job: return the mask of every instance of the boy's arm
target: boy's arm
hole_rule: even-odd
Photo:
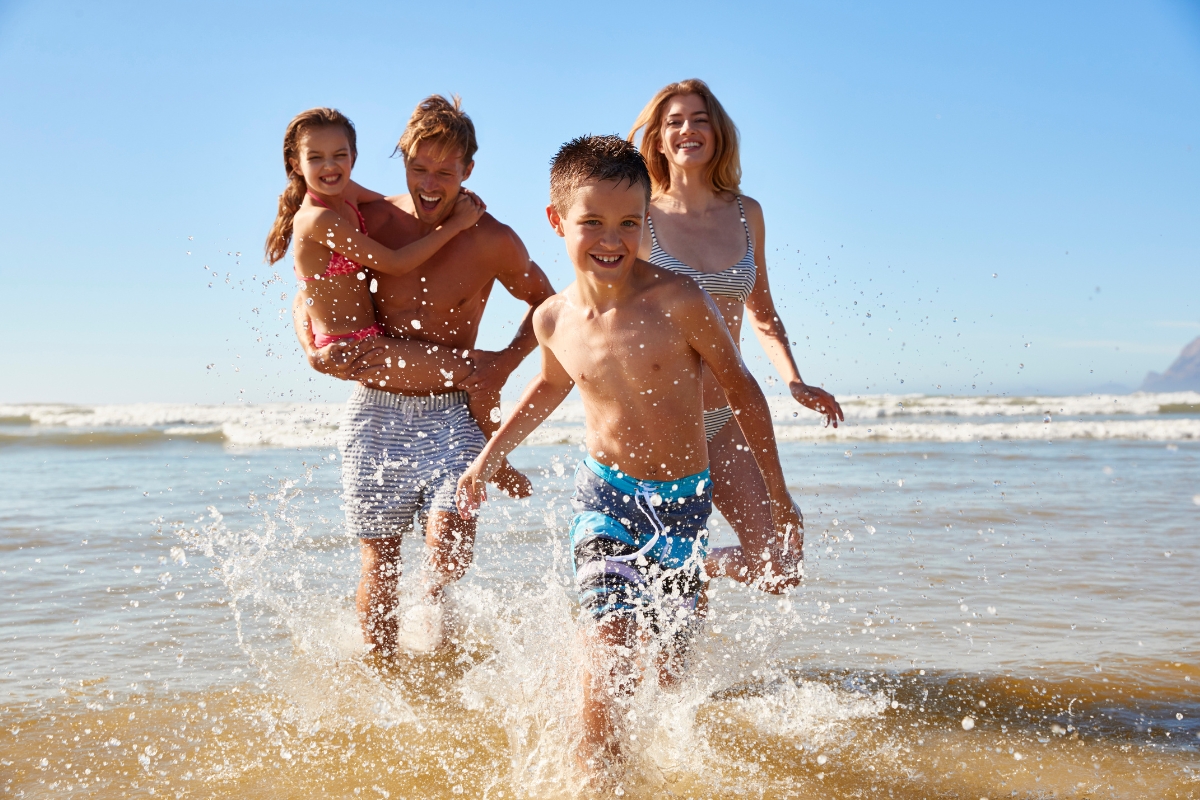
[[[542,371],[527,386],[515,410],[486,445],[472,464],[458,481],[456,499],[461,517],[470,519],[482,501],[486,500],[486,483],[503,463],[508,454],[548,417],[570,393],[574,383],[548,347],[542,344]]]

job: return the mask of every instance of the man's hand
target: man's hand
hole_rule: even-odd
[[[502,351],[471,350],[469,356],[474,366],[472,373],[458,382],[458,388],[470,393],[492,391],[499,392],[520,360],[514,359],[508,350]]]
[[[461,518],[468,520],[472,519],[477,515],[479,506],[487,499],[486,490],[487,479],[481,474],[479,461],[477,459],[460,478],[457,485],[455,500]]]
[[[832,394],[819,387],[811,386],[797,381],[790,384],[789,388],[794,399],[802,405],[819,413],[825,417],[825,426],[831,425],[837,429],[839,421],[844,421],[843,411]]]

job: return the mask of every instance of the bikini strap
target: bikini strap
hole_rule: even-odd
[[[749,248],[753,249],[753,242],[749,228],[741,196],[737,194],[736,199],[739,209],[740,217],[744,227]]]
[[[659,247],[653,223],[652,218],[648,212],[647,217],[647,222],[648,222],[652,238],[652,243],[655,247]]]
[[[367,235],[365,220],[357,207],[347,201],[343,201],[354,211],[358,219],[359,225],[359,229],[362,234]],[[332,210],[329,206],[325,203],[314,193],[310,190],[305,191],[311,199],[323,207]]]
[[[331,208],[327,204],[321,200],[319,196],[318,196],[309,189],[305,189],[307,194],[314,202],[327,209]]]

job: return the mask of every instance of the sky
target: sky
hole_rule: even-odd
[[[0,144],[13,185],[0,195],[5,228],[0,269],[0,402],[196,402],[341,401],[349,387],[307,369],[285,312],[295,288],[288,260],[268,267],[261,252],[284,181],[280,140],[289,118],[310,106],[336,106],[355,121],[360,141],[355,179],[384,193],[403,192],[403,165],[389,156],[415,103],[429,93],[460,94],[477,127],[480,147],[470,185],[516,231],[558,288],[573,277],[560,242],[545,222],[548,161],[560,143],[582,133],[625,133],[643,104],[664,84],[691,76],[706,79],[740,128],[745,191],[765,207],[770,278],[804,378],[839,394],[909,392],[940,394],[1067,393],[1135,389],[1149,370],[1162,371],[1200,330],[1200,2],[820,3],[641,3],[631,6],[537,3],[76,3],[0,1]],[[481,346],[507,342],[523,309],[498,289],[484,319]],[[772,370],[750,337],[746,359],[770,393]],[[536,367],[531,358],[505,389],[511,398]]]

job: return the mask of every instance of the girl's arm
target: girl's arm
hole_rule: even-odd
[[[509,453],[514,449],[554,411],[570,393],[574,383],[548,347],[542,345],[542,372],[528,384],[514,412],[493,436],[472,464],[458,481],[456,499],[460,514],[465,520],[473,517],[480,505],[486,498],[486,483],[500,467]]]
[[[755,241],[756,281],[751,295],[746,302],[747,317],[764,351],[781,376],[788,385],[792,395],[799,403],[825,416],[827,422],[836,427],[844,417],[842,410],[833,395],[818,387],[806,385],[799,373],[784,326],[778,315],[770,289],[765,256],[765,226],[761,206],[750,198],[742,197]]]
[[[429,259],[458,233],[475,225],[486,208],[471,195],[460,195],[450,216],[438,227],[422,238],[398,249],[387,248],[362,233],[331,209],[308,206],[297,216],[295,223],[297,250],[310,243],[319,244],[361,265],[388,275],[403,276]]]

